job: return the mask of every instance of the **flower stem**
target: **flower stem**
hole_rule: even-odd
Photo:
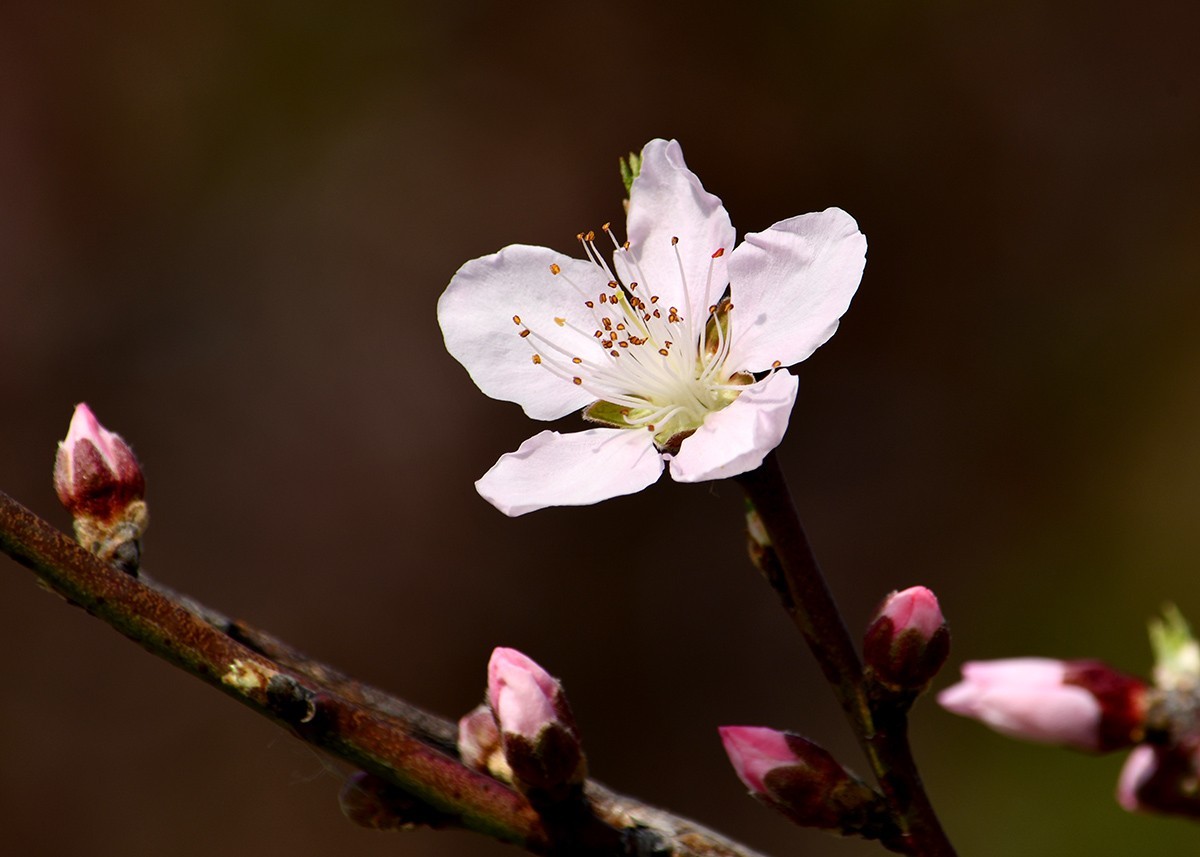
[[[756,560],[812,651],[825,678],[829,682],[903,832],[900,841],[885,844],[893,850],[921,857],[954,857],[955,851],[945,834],[924,789],[909,746],[905,711],[885,706],[873,706],[865,690],[861,661],[801,524],[776,456],[772,451],[759,468],[736,477],[755,510],[768,539],[756,547]]]

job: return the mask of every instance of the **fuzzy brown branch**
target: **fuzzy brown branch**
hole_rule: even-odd
[[[454,724],[308,658],[275,637],[213,611],[160,585],[140,580],[102,562],[0,491],[0,550],[31,570],[54,591],[150,651],[274,721],[300,739],[395,786],[422,805],[416,816],[480,832],[538,854],[619,855],[667,857],[762,857],[755,852],[677,816],[613,793],[593,781],[585,786],[591,812],[569,831],[555,828],[553,834],[524,797],[497,780],[464,766],[456,757]]]

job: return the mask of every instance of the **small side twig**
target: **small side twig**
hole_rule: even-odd
[[[929,800],[910,750],[905,713],[874,708],[866,694],[861,660],[814,555],[776,457],[772,451],[759,468],[736,477],[756,511],[769,540],[768,555],[759,563],[790,617],[801,632],[837,698],[892,810],[902,833],[900,840],[886,843],[891,849],[922,857],[955,857],[955,852]]]

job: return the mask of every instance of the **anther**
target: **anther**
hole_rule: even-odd
[[[678,237],[674,236],[671,239],[671,243],[672,247],[677,245],[679,241]]]
[[[610,230],[611,223],[607,222],[602,225],[601,230],[607,234]]]
[[[599,297],[600,302],[602,303],[606,303],[607,301],[607,296],[605,293],[601,293]]]
[[[582,359],[577,356],[572,358],[572,362],[577,365],[582,363]]]
[[[628,251],[630,247],[631,246],[629,241],[628,240],[622,243],[622,249],[626,251]]]
[[[514,315],[512,318],[514,324],[518,325],[518,326],[522,324],[520,317],[518,315]]]
[[[656,295],[652,295],[650,300],[651,300],[652,305],[658,302],[660,297]]]
[[[528,328],[521,330],[519,335],[523,338],[528,337],[531,332]]]
[[[582,385],[582,378],[576,376],[572,378],[573,383],[578,386]]]
[[[567,319],[559,317],[555,317],[554,320],[557,325],[561,327],[565,325]]]
[[[536,365],[542,364],[542,357],[538,354],[533,354],[532,357],[532,362]]]
[[[667,348],[660,348],[658,352],[660,355],[665,356],[663,357],[669,356],[669,352]]]
[[[594,302],[593,302],[589,300],[585,302],[585,306],[589,308],[589,309],[594,308]]]
[[[602,338],[603,336],[603,331],[597,329],[594,333],[594,337],[597,338]]]
[[[712,258],[718,258],[724,255],[724,247],[720,248],[712,254]]]
[[[772,364],[772,368],[780,368],[782,364],[780,360],[775,360]]]
[[[653,424],[648,424],[646,427],[649,432],[653,433],[656,429],[655,425]]]
[[[586,233],[585,240],[590,243],[594,242],[595,236],[594,231],[590,230]]]
[[[553,262],[550,266],[550,270],[553,275],[557,275],[562,271],[559,265]]]

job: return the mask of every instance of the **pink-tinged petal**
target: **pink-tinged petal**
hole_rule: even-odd
[[[1101,750],[1102,705],[1093,693],[1079,685],[1061,683],[1068,670],[1065,662],[1037,658],[1024,658],[964,664],[963,681],[944,690],[938,696],[938,703],[951,712],[978,720],[1002,734],[1031,741],[1063,744],[1086,750]]]
[[[821,212],[802,215],[780,222],[761,233],[746,234],[744,242],[734,250],[728,265],[731,286],[733,338],[728,365],[736,370],[761,371],[777,365],[790,366],[804,360],[833,335],[858,286],[865,263],[866,240],[852,217],[842,210],[833,208]]]
[[[544,727],[559,720],[554,701],[560,690],[559,684],[539,665],[521,653],[512,649],[496,648],[488,666],[488,696],[500,730],[505,733],[520,735],[531,740],[535,739]]]
[[[488,665],[488,681],[489,693],[498,688],[515,673],[524,673],[530,675],[543,694],[552,699],[560,688],[559,682],[534,660],[518,650],[506,647],[496,647],[493,652]]]
[[[747,388],[727,407],[709,415],[695,433],[683,441],[680,451],[671,459],[670,474],[677,482],[695,482],[730,477],[752,470],[760,465],[767,454],[779,444],[785,432],[798,389],[798,379],[784,371],[775,373]]]
[[[718,730],[726,752],[737,775],[752,792],[765,793],[764,777],[772,770],[783,765],[795,765],[799,760],[789,745],[784,734],[766,727],[742,726],[721,726]]]
[[[524,442],[516,452],[506,454],[475,484],[479,493],[502,512],[513,517],[550,506],[589,505],[609,498],[639,491],[656,481],[663,468],[662,456],[654,449],[651,435],[647,431],[599,428],[565,435],[546,430]]]
[[[678,142],[658,139],[650,142],[643,148],[641,172],[631,187],[627,225],[630,253],[637,262],[636,266],[627,265],[625,253],[615,253],[619,272],[626,283],[640,282],[639,294],[648,301],[647,291],[660,297],[660,305],[676,307],[683,316],[690,302],[694,323],[703,323],[709,306],[719,299],[728,280],[726,265],[735,240],[735,232],[720,199],[704,190],[700,180],[686,166]],[[714,260],[713,255],[719,251],[724,253]],[[673,237],[678,239],[677,247],[672,244]],[[687,296],[684,291],[683,279],[687,284]]]
[[[580,294],[570,285],[573,281],[595,298],[608,281],[597,266],[539,247],[513,244],[492,255],[469,261],[456,273],[438,303],[438,316],[447,349],[467,370],[478,387],[490,397],[519,404],[530,418],[544,420],[559,418],[595,400],[595,396],[532,360],[534,354],[546,349],[536,341],[541,335],[569,353],[587,360],[605,356],[590,333],[596,325]],[[525,326],[537,334],[526,337],[519,335]],[[562,273],[553,275],[550,265],[558,265]],[[555,354],[564,363],[570,358]]]
[[[1064,661],[1048,658],[1028,657],[966,662],[961,668],[964,679],[978,686],[1000,686],[1017,685],[1029,687],[1056,687],[1061,684],[1067,672],[1067,665]]]
[[[1133,748],[1122,769],[1117,786],[1116,797],[1120,806],[1130,812],[1146,811],[1147,807],[1143,805],[1138,796],[1139,791],[1156,773],[1158,766],[1156,752],[1151,746],[1143,745]]]
[[[1102,711],[1095,698],[1082,688],[1063,686],[1051,694],[1037,689],[1024,690],[1010,689],[999,692],[985,691],[977,703],[977,719],[1001,733],[1026,740],[1067,745],[1090,749],[1095,746]]]
[[[880,611],[880,616],[892,620],[895,635],[912,630],[927,640],[945,625],[945,621],[935,594],[926,587],[916,586],[890,594]]]

